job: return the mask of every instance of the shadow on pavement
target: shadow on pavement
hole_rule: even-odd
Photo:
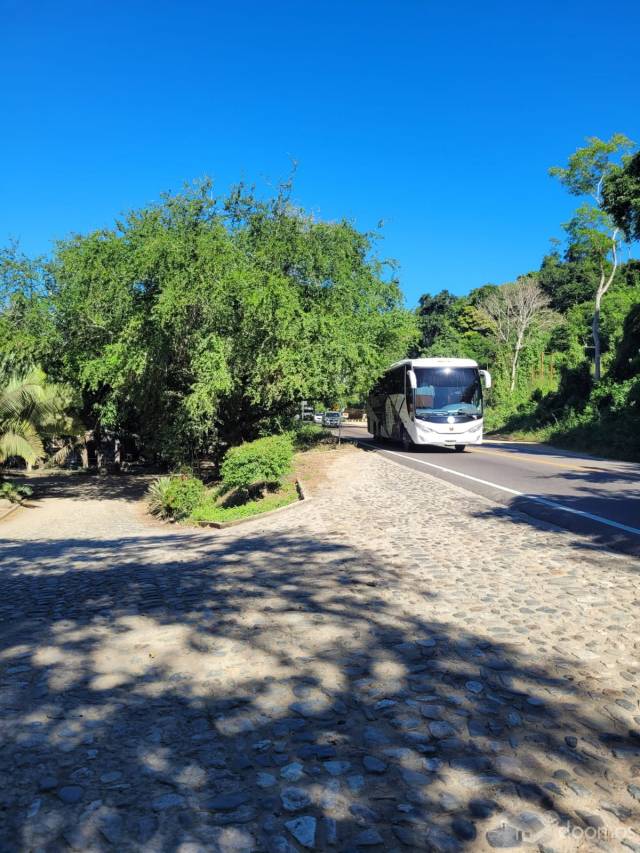
[[[276,534],[193,542],[180,534],[107,540],[0,541],[0,683],[2,703],[1,850],[201,850],[398,849],[452,851],[482,845],[489,830],[493,847],[535,841],[576,828],[586,832],[590,817],[569,811],[567,796],[590,797],[594,785],[610,785],[640,763],[640,735],[599,712],[573,661],[548,648],[547,658],[525,658],[507,644],[416,616],[405,609],[398,593],[400,571],[338,541]],[[637,803],[629,796],[617,806],[627,829],[640,821]]]

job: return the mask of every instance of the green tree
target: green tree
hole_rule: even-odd
[[[358,232],[349,222],[319,222],[292,205],[286,185],[272,199],[262,200],[241,186],[225,198],[215,199],[210,182],[203,182],[151,206],[128,214],[113,228],[60,243],[53,266],[56,343],[51,362],[59,379],[78,382],[83,390],[86,419],[90,426],[128,429],[140,434],[148,447],[173,460],[184,461],[226,443],[234,444],[285,426],[302,399],[330,399],[364,394],[372,380],[393,360],[404,355],[417,334],[415,317],[405,309],[393,266],[376,259],[373,236]]]
[[[614,134],[608,142],[595,137],[588,138],[586,146],[578,149],[570,156],[566,167],[554,167],[549,170],[551,175],[558,178],[571,194],[578,196],[589,196],[592,202],[580,205],[575,215],[565,226],[569,241],[568,258],[572,260],[590,260],[597,266],[599,277],[593,298],[592,335],[594,346],[594,378],[597,383],[601,377],[601,353],[600,320],[602,299],[613,282],[618,265],[618,255],[621,232],[604,209],[603,186],[606,180],[617,167],[616,159],[633,149],[634,144],[622,134]]]

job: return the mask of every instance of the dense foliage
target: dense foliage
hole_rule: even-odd
[[[158,478],[150,487],[147,494],[149,513],[163,519],[181,520],[187,518],[204,498],[205,488],[203,482],[197,478],[187,474],[177,473],[170,476]]]
[[[248,490],[254,486],[264,484],[277,484],[290,469],[294,451],[292,439],[288,434],[265,437],[230,448],[226,453],[220,470],[223,486],[227,489],[239,489]]]
[[[5,253],[0,323],[5,332],[0,355],[19,363],[39,362],[50,375],[81,389],[83,417],[88,427],[126,431],[139,435],[146,450],[172,462],[189,461],[197,455],[288,426],[302,399],[332,402],[364,393],[372,377],[405,351],[416,335],[415,318],[406,309],[392,267],[375,259],[372,236],[358,232],[349,222],[319,222],[291,205],[286,187],[266,202],[240,187],[225,199],[214,199],[211,185],[206,181],[144,209],[130,212],[115,227],[62,241],[45,269],[20,257],[14,247]]]

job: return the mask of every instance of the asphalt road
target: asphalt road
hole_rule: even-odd
[[[640,556],[640,464],[604,460],[543,445],[488,440],[480,447],[469,448],[462,454],[449,449],[423,446],[406,453],[398,444],[375,442],[364,426],[344,426],[343,436],[358,439],[363,445],[392,459],[397,463],[422,471],[425,475],[446,480],[524,514],[522,520],[525,524],[527,515],[588,536],[597,544]],[[490,515],[501,510],[479,501],[479,511]],[[433,488],[427,479],[424,487]]]

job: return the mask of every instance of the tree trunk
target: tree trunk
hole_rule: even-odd
[[[519,360],[519,355],[523,345],[522,336],[519,332],[512,359],[510,388],[511,394],[515,390],[518,360]]]
[[[594,382],[599,382],[601,378],[601,351],[600,328],[600,310],[602,298],[609,288],[614,278],[618,266],[617,247],[617,239],[618,229],[615,229],[612,235],[612,250],[613,262],[611,271],[608,277],[605,279],[605,272],[603,263],[601,263],[601,279],[596,293],[593,319],[592,324],[592,335],[594,343]]]
[[[595,308],[592,323],[592,335],[594,343],[594,381],[599,382],[601,378],[601,352],[600,329],[600,313],[601,293],[599,288],[596,295]]]

